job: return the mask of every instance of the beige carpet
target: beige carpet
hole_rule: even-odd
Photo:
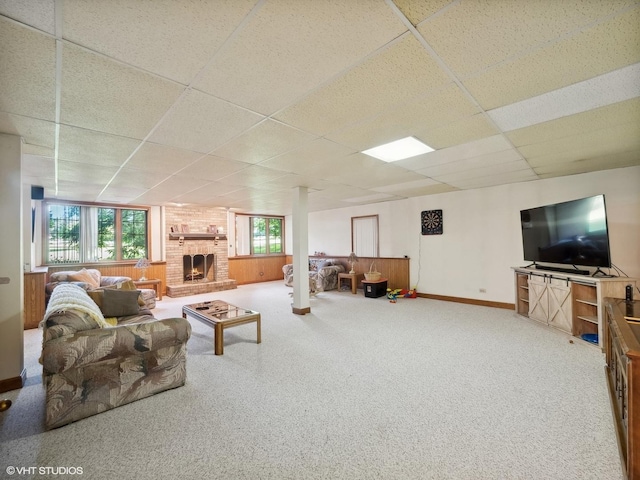
[[[311,300],[312,315],[298,316],[291,314],[289,288],[277,281],[219,293],[172,299],[165,296],[154,311],[157,317],[180,316],[183,303],[219,298],[262,312],[262,344],[256,345],[254,323],[226,330],[224,356],[213,356],[212,329],[194,320],[189,349],[187,385],[43,434],[43,392],[37,367],[40,331],[26,332],[27,387],[2,395],[15,401],[12,408],[0,416],[0,478],[73,478],[69,475],[8,475],[5,467],[82,467],[84,479],[532,479],[623,479],[603,370],[604,358],[597,348],[504,310],[421,299],[400,299],[397,304],[340,291],[322,292]]]

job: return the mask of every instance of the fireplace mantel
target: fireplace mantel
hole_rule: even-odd
[[[227,236],[222,234],[208,233],[169,233],[169,240],[178,240],[182,239],[185,240],[209,240],[207,239],[216,240],[227,240]]]

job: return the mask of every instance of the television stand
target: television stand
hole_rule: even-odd
[[[605,346],[605,341],[603,329],[606,313],[603,299],[607,297],[611,298],[624,299],[627,285],[634,287],[640,284],[638,280],[626,277],[593,277],[570,273],[545,273],[534,268],[515,267],[515,309],[518,314],[567,333],[588,342],[598,344],[601,348]]]
[[[575,268],[573,269],[570,268],[554,267],[547,266],[535,264],[535,268],[538,270],[552,271],[565,273],[569,274],[584,275],[588,275],[590,274],[588,270],[583,270]]]

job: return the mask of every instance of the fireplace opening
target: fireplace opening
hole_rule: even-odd
[[[195,254],[193,255],[183,255],[183,280],[186,282],[199,282],[212,280],[215,281],[215,269],[214,265],[215,259],[214,254]],[[214,272],[212,278],[209,277],[210,272]]]

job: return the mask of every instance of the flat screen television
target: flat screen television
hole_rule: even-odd
[[[521,221],[524,259],[535,263],[539,262],[596,267],[611,267],[607,219],[604,194],[520,211]]]

